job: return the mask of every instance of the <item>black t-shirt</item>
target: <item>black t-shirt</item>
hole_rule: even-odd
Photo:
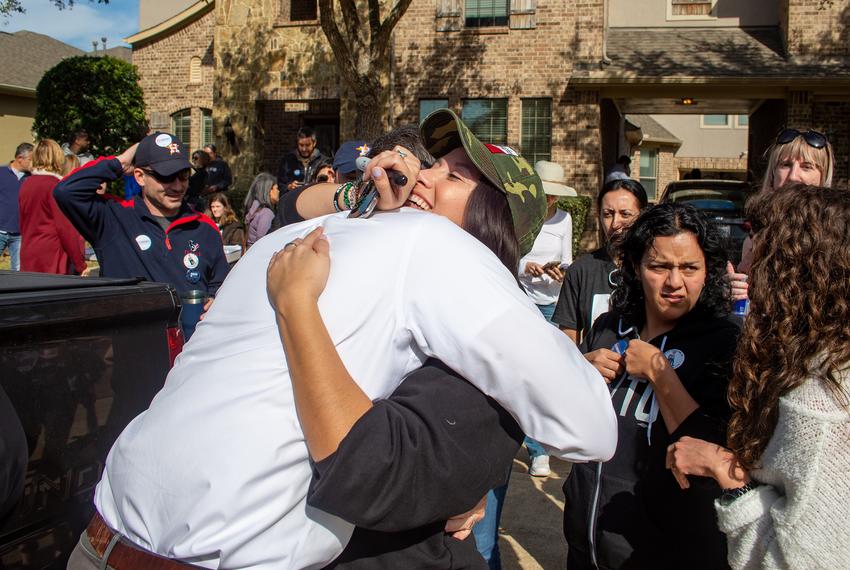
[[[448,569],[472,568],[486,569],[487,565],[478,553],[472,538],[461,541],[444,534],[445,521],[452,516],[468,511],[491,489],[505,484],[514,456],[524,438],[521,429],[506,411],[439,361],[429,360],[422,368],[412,373],[387,400],[378,401],[353,427],[334,454],[315,464],[307,502],[312,506],[337,516],[358,526],[344,552],[331,564],[330,568],[351,570],[411,568]]]
[[[613,277],[616,267],[608,254],[607,249],[604,247],[581,257],[574,263],[568,267],[552,320],[562,327],[579,331],[578,340],[583,339],[592,327],[595,318],[609,310],[609,298],[613,288]]]
[[[577,560],[589,558],[588,524],[595,519],[595,541],[599,568],[694,568],[717,569],[727,567],[725,538],[717,527],[712,501],[720,495],[720,489],[712,479],[691,476],[689,490],[681,490],[665,464],[667,446],[686,435],[724,445],[730,411],[727,400],[728,383],[740,326],[730,318],[710,316],[695,310],[679,320],[674,330],[647,341],[662,350],[685,388],[699,406],[672,434],[668,432],[648,381],[623,375],[609,385],[614,409],[618,417],[618,444],[614,457],[599,470],[597,463],[575,465],[564,487],[567,503],[573,507],[565,510],[564,531],[577,568],[583,567]],[[599,317],[581,347],[583,354],[604,347],[621,353],[631,339],[637,339],[639,329],[612,312]],[[594,513],[592,497],[598,497]]]

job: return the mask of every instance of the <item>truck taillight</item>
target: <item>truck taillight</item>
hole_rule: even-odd
[[[175,359],[182,351],[184,344],[184,340],[182,332],[179,326],[177,327],[169,327],[166,331],[170,363],[170,367],[173,367]]]

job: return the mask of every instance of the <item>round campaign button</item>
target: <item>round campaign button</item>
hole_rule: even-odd
[[[297,169],[292,173],[296,176],[300,176],[301,174],[301,170],[299,169]]]
[[[146,251],[151,247],[152,243],[151,239],[148,235],[141,234],[136,237],[135,240],[142,251]]]
[[[667,350],[664,354],[670,363],[673,369],[679,368],[683,363],[685,359],[685,355],[681,350],[677,349]]]
[[[156,137],[155,141],[156,145],[161,147],[166,148],[172,143],[172,137],[167,134],[161,134]]]
[[[626,350],[628,347],[628,339],[619,339],[611,348],[612,351],[618,354],[625,354]]]
[[[189,269],[186,273],[186,278],[189,282],[194,284],[199,282],[201,277],[201,272],[196,269]]]
[[[184,256],[183,261],[185,267],[189,269],[195,269],[199,264],[199,260],[198,256],[193,253],[189,253]]]

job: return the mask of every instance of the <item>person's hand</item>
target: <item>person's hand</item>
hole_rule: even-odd
[[[472,532],[473,525],[485,518],[486,500],[486,494],[473,509],[465,513],[451,517],[446,521],[445,532],[452,535],[453,538],[460,540],[465,540]]]
[[[651,344],[638,339],[632,339],[629,343],[624,355],[624,364],[626,369],[629,374],[636,377],[643,378],[651,382],[655,382],[666,368],[670,366],[668,360],[658,348]]]
[[[726,276],[730,283],[732,299],[735,301],[743,300],[748,298],[748,282],[747,284],[748,275],[744,273],[736,273],[734,267],[731,262],[727,261],[727,271]]]
[[[381,152],[368,163],[363,174],[363,181],[373,180],[379,194],[377,208],[383,210],[392,210],[403,206],[409,197],[416,182],[421,166],[419,159],[410,150],[398,145],[392,150]],[[397,187],[388,179],[387,170],[393,170],[407,177],[407,184],[402,187]]]
[[[544,270],[543,266],[537,263],[533,262],[527,262],[526,267],[525,265],[524,273],[533,277],[539,277],[544,274]]]
[[[116,157],[122,165],[123,171],[126,175],[132,173],[134,167],[133,162],[139,143],[135,143],[118,156]]]
[[[212,304],[213,304],[214,299],[213,297],[209,297],[205,302],[203,308],[202,307],[202,312],[199,317],[199,321],[205,320],[204,319],[206,314],[209,310],[210,309]]]
[[[585,358],[598,370],[608,384],[617,378],[624,371],[624,355],[620,354],[609,349],[601,348],[584,354]]]
[[[558,282],[563,282],[565,274],[559,265],[548,265],[544,266],[544,270],[547,275],[554,280]]]
[[[86,267],[80,274],[81,277],[87,277],[91,276],[92,270],[92,268],[90,267]]]
[[[296,180],[292,180],[287,186],[287,190],[292,190],[296,188],[300,185],[300,182]]]
[[[714,478],[723,489],[741,487],[749,481],[749,475],[738,466],[735,456],[731,451],[721,446],[706,441],[685,436],[669,446],[667,450],[666,461],[666,466],[671,472],[682,489],[690,488],[687,475],[691,475]]]
[[[269,298],[278,312],[285,317],[291,308],[306,302],[316,302],[326,286],[330,268],[329,244],[323,234],[323,230],[320,225],[303,239],[297,239],[287,244],[271,258],[267,272],[267,287]]]

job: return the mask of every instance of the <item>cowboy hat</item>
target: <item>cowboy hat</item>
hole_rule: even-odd
[[[534,167],[542,181],[542,183],[545,194],[553,196],[577,196],[576,190],[566,184],[566,177],[563,167],[559,164],[552,162],[542,160],[535,163]]]

